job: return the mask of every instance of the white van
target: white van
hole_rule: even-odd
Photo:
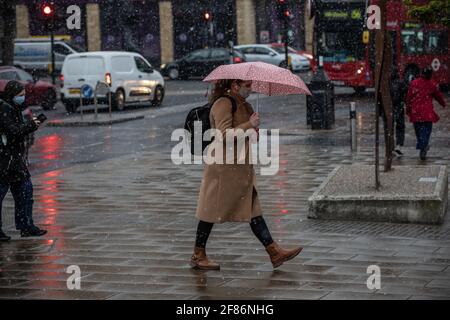
[[[164,97],[165,87],[164,80],[160,73],[154,69],[146,59],[139,54],[130,52],[100,51],[102,52],[94,52],[71,54],[67,56],[64,62],[61,74],[61,97],[66,109],[69,113],[74,112],[80,106],[81,92],[82,85],[88,85],[94,89],[99,81],[109,84],[112,95],[112,104],[115,109],[119,110],[123,110],[126,105],[137,104],[146,104],[156,106],[161,105]],[[104,95],[97,95],[98,103],[108,103],[108,97]],[[94,103],[92,98],[83,98],[83,105]]]
[[[14,65],[26,70],[35,71],[47,71],[51,64],[51,44],[50,39],[44,38],[32,39],[15,39],[14,58]],[[70,54],[80,52],[80,50],[76,50],[70,45],[63,40],[55,37],[54,47],[55,57],[55,68],[58,72],[61,70],[65,57]]]

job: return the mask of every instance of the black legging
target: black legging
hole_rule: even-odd
[[[273,239],[272,238],[269,230],[263,217],[259,216],[260,217],[253,218],[250,223],[250,226],[253,232],[260,242],[266,247],[273,243]],[[205,248],[208,239],[214,224],[202,221],[199,221],[196,237],[196,247]]]

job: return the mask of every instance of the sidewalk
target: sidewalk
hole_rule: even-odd
[[[27,299],[450,299],[450,214],[442,226],[311,220],[307,219],[307,199],[334,168],[343,164],[373,165],[373,149],[362,137],[358,154],[339,144],[313,144],[314,139],[323,139],[323,135],[340,142],[347,139],[345,119],[339,115],[340,126],[331,133],[305,131],[304,135],[281,138],[280,170],[276,176],[258,176],[258,184],[263,211],[274,238],[286,247],[301,245],[305,249],[298,257],[274,271],[264,249],[255,238],[247,224],[227,224],[215,226],[208,244],[208,254],[222,265],[221,271],[204,272],[191,270],[188,264],[192,252],[197,221],[194,216],[202,172],[202,165],[176,166],[170,160],[171,143],[164,148],[90,164],[79,165],[34,177],[35,191],[35,221],[50,231],[44,239],[20,239],[17,232],[9,228],[8,232],[13,238],[12,242],[0,245],[0,298]],[[432,148],[428,164],[450,164],[450,146],[441,144],[449,141],[448,108],[435,131],[439,147]],[[394,165],[423,165],[417,158],[409,125],[404,157]],[[81,268],[81,290],[68,290],[66,268],[75,264]],[[368,278],[367,267],[377,265],[381,270],[381,290],[368,290],[366,283]],[[4,221],[11,221],[13,206],[9,195],[3,209]],[[371,128],[362,126],[364,134],[371,136]],[[366,115],[361,115],[362,125],[370,122]],[[346,114],[343,105],[339,114]]]

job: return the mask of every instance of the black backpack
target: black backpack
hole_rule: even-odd
[[[202,137],[207,130],[211,129],[210,118],[210,112],[212,107],[217,100],[223,97],[227,98],[231,101],[232,105],[232,114],[234,115],[237,109],[237,104],[234,98],[225,95],[219,97],[211,103],[208,103],[202,106],[194,108],[189,112],[187,117],[185,123],[184,129],[190,133],[191,151],[191,155],[196,155],[194,149],[195,134],[194,133],[194,122],[198,121],[202,122]],[[205,149],[214,139],[210,141],[204,141],[201,138],[202,142],[202,154],[198,155],[202,155]]]

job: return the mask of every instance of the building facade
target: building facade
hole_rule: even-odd
[[[89,51],[104,50],[123,50],[139,52],[155,65],[171,61],[193,50],[209,46],[226,47],[232,42],[237,44],[281,42],[284,25],[278,20],[276,9],[276,0],[98,0],[59,0],[55,2],[60,16],[64,18],[71,16],[65,12],[68,6],[77,5],[81,10],[81,28],[77,30],[69,30],[63,23],[54,34],[67,37],[74,45]],[[43,1],[35,0],[17,0],[17,38],[48,36],[40,18],[40,10]],[[301,49],[305,48],[305,31],[304,0],[292,0],[290,5],[293,18],[289,24],[289,33],[292,46]],[[205,13],[210,14],[210,20],[205,19]]]

